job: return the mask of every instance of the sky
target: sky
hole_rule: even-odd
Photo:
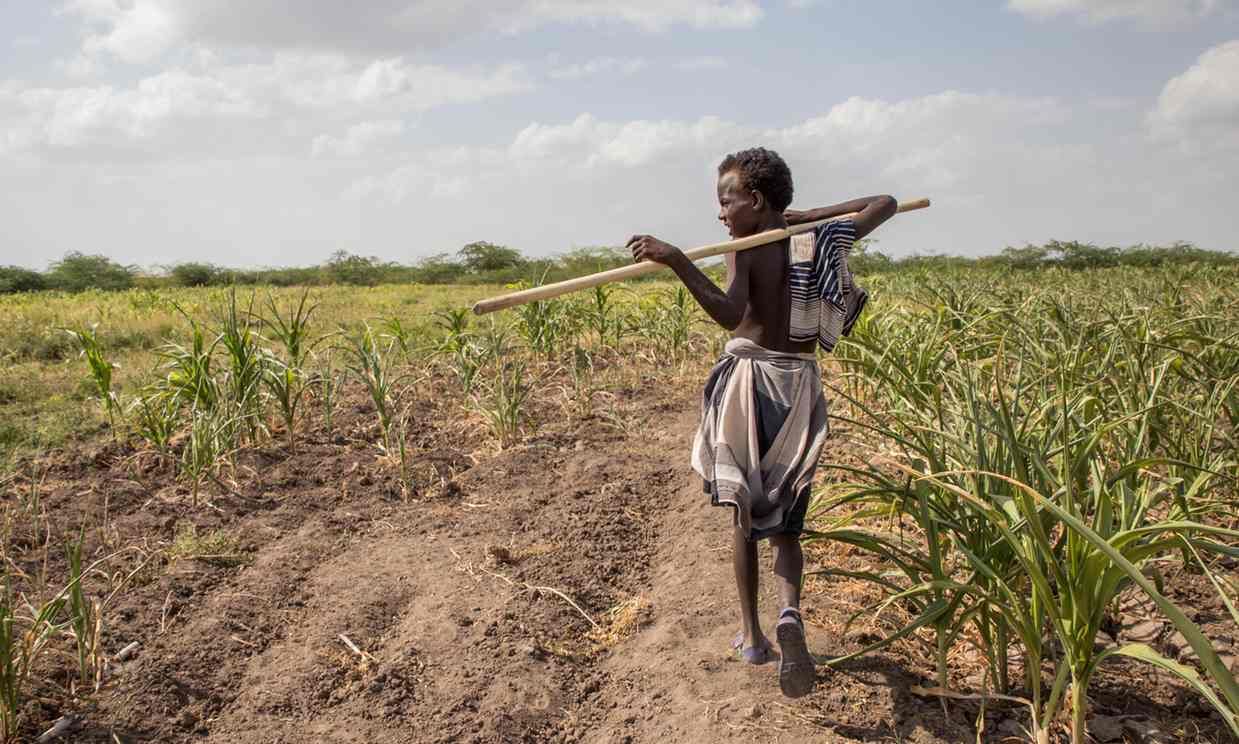
[[[0,262],[40,269],[74,250],[148,268],[198,260],[235,267],[319,264],[336,250],[408,263],[483,239],[542,257],[585,246],[620,245],[633,233],[650,233],[685,248],[725,240],[715,197],[716,164],[729,152],[760,145],[779,151],[794,173],[796,208],[811,208],[871,194],[932,198],[933,208],[898,216],[876,233],[877,249],[892,255],[983,254],[1053,239],[1120,245],[1188,241],[1208,249],[1239,251],[1239,0],[572,0],[11,0],[0,0]]]

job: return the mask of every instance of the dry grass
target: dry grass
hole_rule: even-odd
[[[557,543],[547,543],[543,542],[517,548],[510,543],[506,546],[498,545],[488,545],[485,551],[490,565],[517,565],[530,558],[534,558],[552,554],[560,550],[562,546]]]
[[[607,612],[599,626],[587,634],[587,638],[593,642],[597,651],[608,650],[633,635],[651,620],[653,608],[652,603],[642,595],[638,594],[616,605]]]
[[[170,563],[179,560],[200,560],[229,565],[237,565],[249,562],[249,557],[240,549],[238,537],[220,529],[200,533],[194,524],[185,523],[178,526],[174,539],[165,553]]]

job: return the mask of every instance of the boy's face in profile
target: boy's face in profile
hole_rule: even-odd
[[[756,193],[745,188],[738,170],[733,169],[721,175],[718,180],[717,189],[720,208],[718,217],[727,229],[732,238],[739,238],[752,235],[759,231],[762,213],[765,207],[765,200],[758,197]]]

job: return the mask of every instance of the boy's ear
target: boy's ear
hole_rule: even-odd
[[[765,209],[767,205],[767,203],[763,193],[757,190],[752,190],[751,192],[753,200],[753,206],[756,211],[761,211]]]

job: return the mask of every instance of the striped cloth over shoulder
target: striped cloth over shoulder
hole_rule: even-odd
[[[868,299],[864,289],[853,285],[847,259],[855,241],[855,226],[852,220],[841,220],[823,224],[809,231],[792,236],[789,243],[789,289],[791,294],[789,336],[791,342],[807,342],[816,339],[821,349],[828,352],[833,349],[841,335],[847,335]]]

